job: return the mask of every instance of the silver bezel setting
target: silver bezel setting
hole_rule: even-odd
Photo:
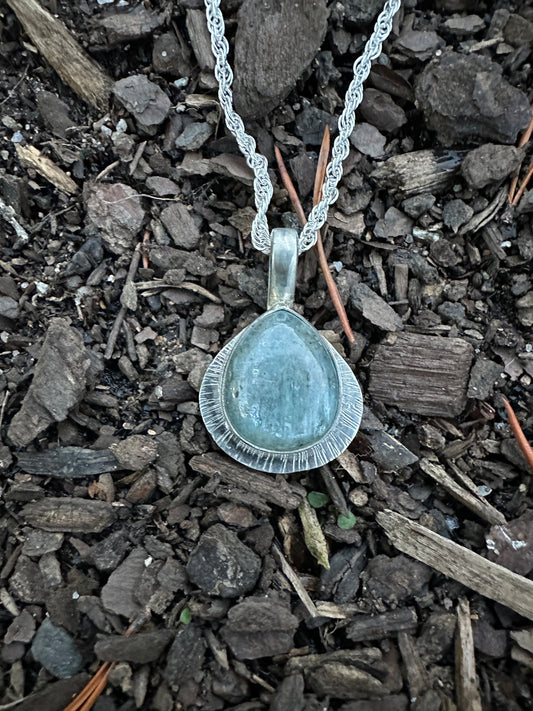
[[[315,443],[305,448],[292,451],[276,452],[257,447],[244,440],[232,427],[225,410],[222,395],[226,368],[233,351],[247,329],[246,328],[221,350],[209,366],[204,376],[200,391],[199,401],[201,414],[207,429],[219,447],[237,461],[251,468],[271,473],[290,473],[312,469],[330,462],[344,451],[353,439],[359,429],[363,408],[363,400],[360,387],[353,373],[337,351],[324,339],[324,343],[333,358],[339,380],[339,404],[336,417],[327,433]],[[308,325],[304,318],[289,308],[283,307]],[[272,311],[266,311],[254,323],[271,315]]]

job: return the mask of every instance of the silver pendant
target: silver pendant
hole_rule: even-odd
[[[240,333],[221,350],[206,371],[200,391],[200,410],[206,427],[219,447],[236,460],[252,468],[272,473],[287,473],[312,469],[331,461],[345,450],[357,432],[360,424],[363,405],[360,387],[350,368],[333,347],[301,316],[292,309],[294,296],[298,250],[297,231],[288,229],[275,229],[272,233],[269,275],[268,310]]]

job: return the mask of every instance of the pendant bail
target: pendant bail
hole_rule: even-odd
[[[294,300],[298,251],[298,234],[296,230],[285,228],[272,229],[269,269],[268,301],[267,308],[269,310],[280,307],[292,308]]]

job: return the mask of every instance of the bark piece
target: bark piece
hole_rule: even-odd
[[[206,593],[228,598],[237,597],[251,590],[257,582],[261,569],[261,559],[249,548],[240,541],[236,534],[220,524],[215,524],[202,534],[198,544],[191,554],[186,567],[190,578],[197,585]]]
[[[18,454],[18,465],[23,471],[32,475],[71,479],[75,478],[96,476],[104,473],[116,471],[119,467],[117,460],[109,450],[94,451],[80,447],[60,447],[39,453],[27,452]]]
[[[101,69],[83,50],[62,22],[54,17],[36,0],[8,0],[8,4],[13,10],[34,44],[43,56],[55,70],[63,81],[71,87],[86,102],[103,111],[107,108],[112,81]]]
[[[116,518],[115,512],[111,505],[102,501],[95,501],[79,498],[62,498],[48,497],[36,502],[28,504],[22,509],[21,514],[23,520],[36,528],[54,532],[67,532],[90,533],[100,532],[112,524]]]
[[[401,555],[391,558],[381,553],[370,560],[366,570],[368,577],[366,586],[373,598],[382,600],[389,605],[396,605],[400,602],[421,595],[426,589],[433,572],[428,567]]]
[[[164,674],[168,682],[171,687],[177,687],[190,680],[202,667],[205,655],[206,647],[201,628],[193,623],[185,626],[178,630],[174,641],[167,655],[167,663]]]
[[[165,208],[161,214],[161,220],[169,233],[174,243],[177,247],[189,250],[197,247],[200,240],[200,231],[194,219],[191,211],[182,203],[176,202]]]
[[[386,187],[399,192],[406,197],[429,193],[441,192],[448,188],[459,168],[464,154],[457,151],[448,150],[444,151],[422,150],[391,157],[371,173],[371,177],[382,187]]]
[[[174,633],[170,630],[158,629],[145,632],[140,632],[129,637],[122,635],[99,636],[94,649],[96,656],[103,661],[124,661],[141,664],[145,664],[156,661],[174,638]]]
[[[228,614],[228,620],[222,629],[222,636],[231,649],[234,655],[240,660],[262,658],[287,653],[292,649],[294,634],[299,623],[298,618],[291,613],[290,609],[276,600],[251,598],[231,608]]]
[[[533,621],[533,582],[451,541],[423,526],[389,510],[377,513],[378,523],[382,526],[391,542],[400,550],[440,572],[483,595],[508,607]]]
[[[235,105],[238,112],[246,119],[262,117],[281,102],[295,85],[298,79],[314,58],[326,33],[328,12],[325,0],[315,0],[311,2],[289,3],[278,0],[267,4],[260,0],[245,0],[238,13],[238,27],[235,40]]]
[[[419,414],[445,417],[458,415],[464,408],[466,401],[466,391],[469,371],[473,355],[473,347],[463,339],[432,336],[413,333],[403,333],[392,337],[386,342],[379,346],[370,368],[371,377],[369,391],[373,397],[382,402],[396,406],[402,410]]]
[[[171,101],[162,89],[143,74],[126,77],[116,82],[113,88],[113,93],[126,109],[142,126],[157,126],[164,121],[171,107]]]
[[[33,656],[45,669],[58,678],[68,678],[77,673],[82,665],[82,657],[70,635],[62,628],[54,625],[49,618],[45,618],[35,636],[31,649]]]
[[[284,478],[265,475],[241,465],[222,455],[213,453],[193,457],[190,462],[191,468],[198,473],[211,477],[220,477],[221,481],[233,486],[237,486],[247,491],[255,494],[266,501],[286,509],[294,509],[298,507],[302,499],[306,494],[305,489],[296,483],[290,483]]]
[[[63,421],[68,415],[70,410],[80,402],[85,391],[90,363],[90,359],[85,349],[82,336],[63,319],[55,318],[51,321],[40,352],[33,380],[25,396],[20,409],[13,418],[8,429],[8,437],[16,446],[26,446],[52,423]]]

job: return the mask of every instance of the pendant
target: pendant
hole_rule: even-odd
[[[200,390],[200,410],[206,427],[219,447],[237,461],[255,469],[272,473],[288,473],[312,469],[325,464],[343,452],[356,434],[360,424],[363,405],[360,387],[351,370],[334,348],[301,316],[292,309],[295,288],[298,247],[297,231],[289,229],[274,229],[272,235],[269,273],[268,310],[240,333],[219,352],[206,371]]]

